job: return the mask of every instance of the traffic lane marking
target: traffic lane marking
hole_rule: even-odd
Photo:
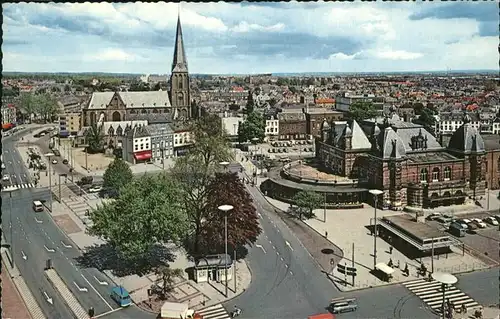
[[[110,309],[111,310],[115,309],[103,298],[103,297],[97,290],[83,274],[81,274],[82,277],[90,286],[103,301]]]

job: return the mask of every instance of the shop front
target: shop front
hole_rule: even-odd
[[[152,157],[152,151],[150,150],[146,150],[148,151],[142,151],[134,152],[134,164],[143,163],[150,161]]]

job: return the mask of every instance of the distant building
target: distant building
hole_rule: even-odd
[[[284,112],[278,114],[279,126],[279,140],[303,140],[307,138],[307,123],[306,118],[304,113],[303,114],[302,110],[295,112]]]
[[[76,136],[81,129],[81,114],[79,113],[64,113],[59,115],[59,136],[61,137]]]
[[[8,104],[6,105],[2,104],[1,112],[2,118],[2,129],[6,130],[11,128],[17,124],[17,111],[14,105],[15,104]]]
[[[174,156],[174,132],[169,124],[152,124],[148,126],[148,130],[151,136],[152,156],[153,161],[162,163],[166,159],[170,158]]]
[[[349,93],[347,91],[344,95],[336,97],[335,100],[335,109],[339,111],[348,112],[349,112],[350,108],[351,105],[357,102],[373,102],[374,97],[376,96],[372,94],[356,95],[352,95]],[[382,104],[378,103],[374,103],[376,107],[380,107],[381,109],[383,106],[383,102]]]
[[[279,135],[279,121],[277,116],[269,116],[265,121],[265,132],[266,140],[268,141],[272,141],[278,139]]]

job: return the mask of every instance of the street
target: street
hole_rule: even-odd
[[[82,254],[78,249],[59,228],[54,222],[48,211],[37,213],[33,211],[32,204],[34,200],[44,200],[48,202],[50,195],[48,188],[22,188],[10,192],[2,192],[2,209],[6,214],[8,222],[2,224],[7,243],[12,245],[13,258],[28,286],[47,318],[59,318],[64,319],[75,317],[63,298],[48,280],[44,272],[47,260],[51,259],[52,265],[69,289],[85,310],[94,307],[96,315],[103,314],[119,308],[115,301],[110,298],[109,291],[114,284],[106,275],[93,268],[82,268],[74,260]],[[11,180],[7,185],[17,185],[17,181],[27,184],[30,180],[26,177],[29,173],[21,159],[12,140],[8,140],[3,143],[3,157],[7,158],[5,171],[12,175],[16,176],[16,182]],[[138,310],[126,310],[120,317],[130,313],[130,318],[150,318],[151,315]],[[52,298],[52,304],[48,302],[46,298]]]

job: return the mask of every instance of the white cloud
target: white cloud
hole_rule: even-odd
[[[355,58],[357,54],[349,55],[347,55],[343,53],[337,53],[330,55],[329,59],[334,60],[351,60]]]
[[[378,58],[382,59],[395,60],[412,60],[417,59],[423,57],[423,53],[414,52],[410,52],[402,50],[389,50],[388,51],[384,51],[374,52],[376,53],[374,55]]]
[[[246,21],[242,21],[237,25],[231,29],[231,30],[235,32],[244,33],[254,31],[271,32],[282,31],[285,29],[285,25],[283,23],[279,23],[269,26],[264,26],[257,24],[254,23],[250,24]]]
[[[87,58],[88,60],[105,61],[131,61],[138,60],[141,58],[140,56],[128,53],[120,49],[112,48],[108,48],[96,54],[88,55]]]

